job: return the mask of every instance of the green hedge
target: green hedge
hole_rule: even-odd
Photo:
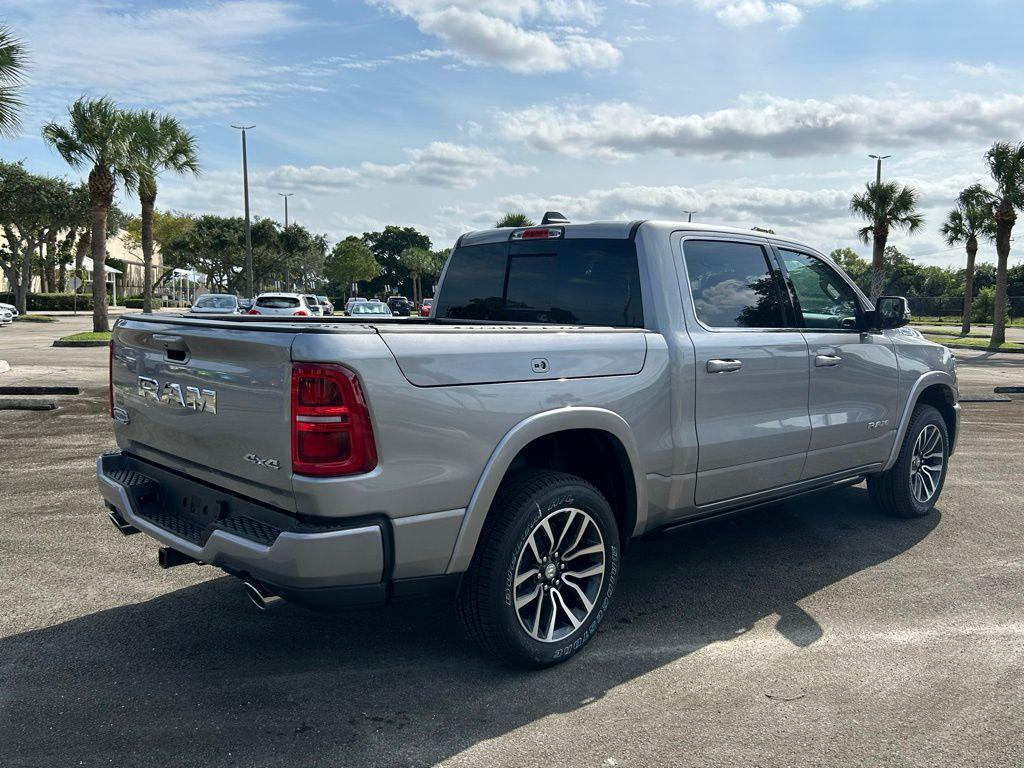
[[[133,309],[143,309],[143,299],[133,297],[124,300],[123,304],[126,308]],[[162,301],[158,298],[153,298],[153,308],[158,309],[162,307]]]
[[[27,300],[27,311],[57,311],[72,310],[76,308],[74,294],[61,294],[29,293]],[[92,295],[78,295],[77,300],[77,310],[92,311]],[[0,296],[0,302],[5,303],[16,304],[15,295],[10,292],[2,292]]]

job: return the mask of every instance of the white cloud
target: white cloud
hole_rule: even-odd
[[[481,181],[498,176],[521,176],[534,171],[530,167],[509,162],[498,153],[484,148],[444,142],[434,142],[426,147],[405,150],[408,158],[405,162],[390,164],[364,162],[354,167],[314,165],[307,166],[281,165],[269,170],[250,169],[250,186],[254,200],[262,201],[262,210],[275,210],[278,202],[275,195],[281,191],[298,192],[300,197],[323,196],[386,183],[424,186],[447,189],[469,189]],[[223,213],[236,209],[241,181],[240,173],[215,171],[205,174],[198,180],[188,180],[171,184],[166,195],[161,195],[161,204],[182,210]]]
[[[257,56],[256,45],[299,28],[305,23],[299,8],[288,0],[224,0],[175,8],[141,9],[118,0],[105,2],[40,0],[9,0],[8,21],[30,45],[30,104],[37,113],[28,118],[55,118],[69,99],[83,93],[109,94],[121,103],[161,106],[184,116],[217,113],[261,103],[273,92],[317,89],[316,85],[283,74],[276,76]]]
[[[766,96],[742,99],[739,106],[702,114],[656,115],[628,103],[603,103],[592,106],[578,104],[567,107],[538,106],[496,115],[506,138],[523,141],[537,149],[573,156],[617,159],[652,151],[665,151],[684,156],[696,155],[730,157],[761,153],[780,158],[831,154],[878,145],[897,148],[922,142],[943,143],[967,140],[984,140],[1017,135],[1024,116],[1024,95],[1007,95],[991,98],[973,94],[960,94],[941,101],[915,100],[911,97],[878,99],[861,96],[843,96],[830,100],[797,100]]]
[[[1003,69],[990,62],[979,65],[975,65],[958,61],[950,65],[954,72],[972,77],[997,77],[1003,74]]]
[[[414,21],[423,33],[437,38],[467,60],[499,66],[514,72],[535,73],[577,69],[587,71],[615,68],[621,58],[621,52],[610,42],[586,32],[600,17],[601,8],[589,0],[430,0],[369,0]],[[554,27],[561,23],[575,23],[582,27]]]
[[[863,8],[874,4],[874,0],[690,0],[698,9],[711,12],[724,23],[734,27],[744,27],[763,24],[770,24],[782,29],[788,29],[798,25],[803,18],[804,9],[827,5],[838,5],[847,9]]]

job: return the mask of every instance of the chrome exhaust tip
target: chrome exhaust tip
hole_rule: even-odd
[[[243,581],[243,586],[247,596],[252,604],[258,609],[262,611],[266,611],[279,605],[284,602],[283,598],[270,592],[264,585],[257,581],[252,579]]]
[[[120,533],[125,536],[140,533],[139,529],[126,522],[116,509],[110,508],[108,512],[108,518],[118,531]]]

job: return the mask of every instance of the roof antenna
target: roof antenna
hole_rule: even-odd
[[[541,225],[564,224],[570,224],[569,220],[562,213],[554,211],[549,211],[544,213],[543,217],[541,221]]]

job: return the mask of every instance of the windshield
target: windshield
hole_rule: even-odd
[[[299,306],[300,302],[297,297],[279,296],[268,296],[266,297],[259,297],[256,302],[256,306],[272,309],[284,309],[295,308]]]
[[[208,295],[199,298],[196,302],[194,306],[198,308],[234,309],[236,305],[236,300],[234,296]]]

